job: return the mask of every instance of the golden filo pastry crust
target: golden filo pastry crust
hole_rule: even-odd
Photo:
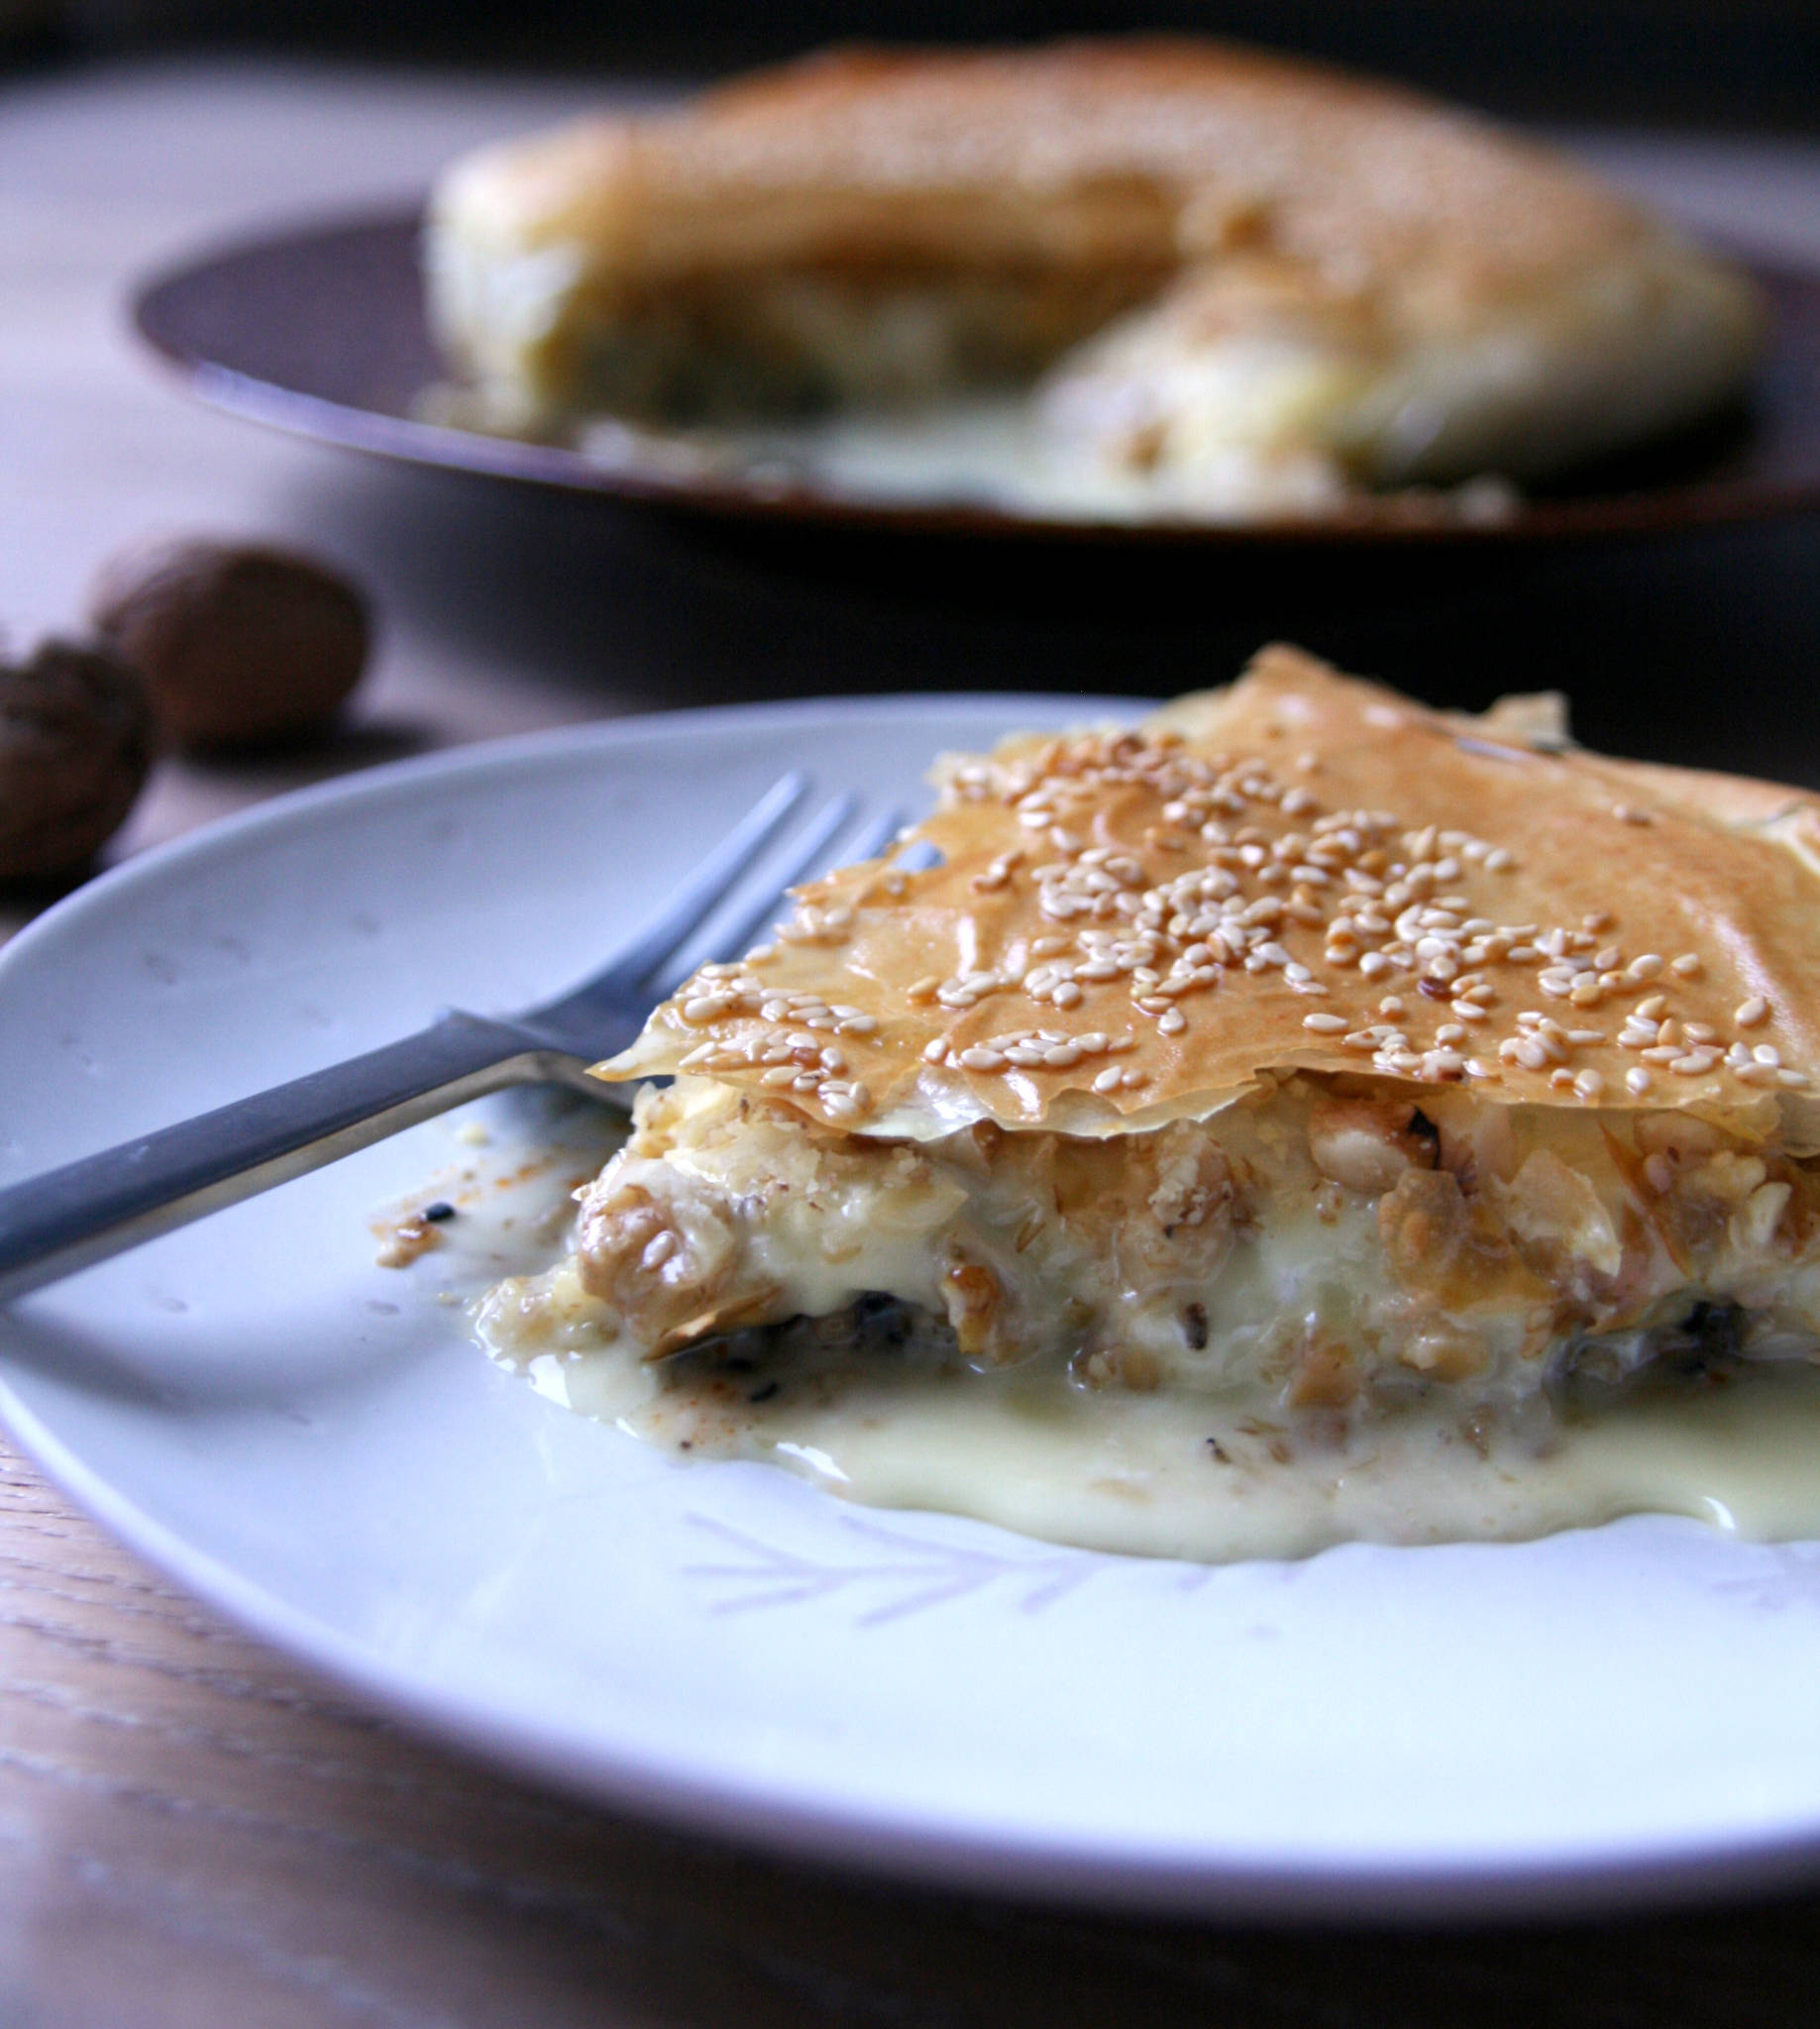
[[[662,407],[715,385],[712,355],[738,356],[735,383],[761,400],[903,398],[973,380],[1054,374],[1039,397],[1055,441],[1128,471],[1204,466],[1239,443],[1257,455],[1307,452],[1363,483],[1541,473],[1702,412],[1739,386],[1759,343],[1759,306],[1742,278],[1559,157],[1416,94],[1311,65],[1191,39],[1136,39],[1013,52],[838,53],[769,72],[663,111],[602,117],[474,156],[447,173],[431,207],[431,309],[445,347],[467,372],[532,416],[594,404]]]
[[[1566,747],[1553,713],[1505,705],[1480,718],[1434,711],[1280,645],[1263,651],[1235,685],[1180,699],[1132,727],[1016,738],[989,755],[944,760],[939,807],[893,854],[806,886],[775,940],[736,964],[706,968],[657,1011],[637,1044],[598,1068],[610,1080],[692,1072],[858,1134],[932,1140],[974,1121],[1100,1137],[1209,1117],[1296,1071],[1362,1075],[1408,1094],[1447,1086],[1494,1105],[1598,1112],[1681,1112],[1800,1155],[1819,1150],[1820,801],[1794,789],[1605,759]],[[935,848],[941,864],[912,872],[897,863],[910,844]]]

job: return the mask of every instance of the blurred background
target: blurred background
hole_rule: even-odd
[[[253,427],[188,400],[133,336],[127,306],[148,277],[298,222],[409,210],[445,162],[484,141],[842,39],[1033,39],[1060,32],[1180,28],[1226,34],[1402,78],[1539,130],[1693,229],[1781,269],[1820,273],[1820,0],[680,0],[620,7],[516,0],[0,0],[0,625],[17,641],[77,625],[99,561],[145,535],[198,529],[294,545],[345,569],[371,593],[380,622],[375,666],[334,737],[285,756],[163,760],[113,852],[124,855],[303,778],[463,740],[621,712],[796,694],[982,688],[1166,694],[1228,680],[1262,641],[1284,637],[1435,700],[1477,706],[1510,690],[1567,690],[1584,739],[1612,749],[1820,782],[1820,518],[1789,516],[1649,537],[1446,548],[1315,546],[1124,554],[1066,544],[859,540],[743,527],[401,467]]]
[[[579,7],[570,0],[397,0],[378,8],[360,0],[0,0],[0,47],[21,57],[202,47],[223,50],[291,49],[534,67],[577,65],[690,71],[726,68],[836,39],[1010,39],[1144,27],[1228,34],[1382,69],[1511,114],[1808,126],[1820,123],[1820,6],[1813,0],[1153,0],[1139,8],[1128,0],[667,0],[663,7]]]

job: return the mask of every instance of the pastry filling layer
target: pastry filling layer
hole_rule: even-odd
[[[1083,1394],[1175,1394],[1203,1401],[1211,1425],[1262,1416],[1317,1443],[1437,1396],[1488,1428],[1542,1416],[1563,1383],[1812,1358],[1820,1340],[1820,1168],[1682,1115],[1490,1107],[1453,1088],[1423,1093],[1420,1107],[1382,1081],[1298,1074],[1204,1121],[1101,1141],[979,1124],[928,1143],[849,1135],[710,1080],[685,1078],[640,1096],[632,1138],[586,1192],[573,1252],[547,1276],[505,1282],[482,1305],[482,1332],[514,1364],[619,1346],[685,1382],[717,1362],[811,1350],[822,1376],[885,1350],[966,1377],[1041,1368]]]

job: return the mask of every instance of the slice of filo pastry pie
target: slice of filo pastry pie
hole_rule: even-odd
[[[937,764],[938,807],[888,855],[804,886],[770,943],[694,975],[599,1077],[644,1085],[628,1142],[583,1194],[572,1251],[548,1276],[503,1284],[482,1305],[482,1333],[513,1363],[574,1362],[610,1349],[686,1443],[740,1449],[759,1423],[859,1387],[874,1425],[893,1414],[879,1377],[917,1372],[954,1416],[969,1395],[1091,1435],[1095,1420],[1187,1410],[1197,1458],[1349,1457],[1413,1421],[1486,1459],[1504,1445],[1546,1454],[1585,1394],[1709,1393],[1740,1372],[1805,1370],[1820,1345],[1820,803],[1797,790],[1600,758],[1571,746],[1557,698],[1509,699],[1481,717],[1438,712],[1276,646],[1229,688],[1183,697],[1132,726],[1026,735]],[[1402,1494],[1388,1488],[1372,1514],[1325,1533],[1424,1534]],[[1455,1500],[1443,1534],[1510,1533],[1526,1524],[1466,1517]],[[897,1480],[885,1497],[975,1503]]]

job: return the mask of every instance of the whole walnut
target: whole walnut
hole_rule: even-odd
[[[49,639],[22,665],[0,660],[0,880],[50,879],[80,870],[123,822],[143,786],[153,755],[153,723],[143,687],[134,672],[107,648]]]
[[[360,681],[369,653],[370,629],[365,599],[345,579],[308,558],[266,547],[191,538],[158,542],[125,553],[102,568],[90,597],[92,623],[145,678],[162,730],[180,744],[198,747],[255,745],[313,730],[330,718]]]

